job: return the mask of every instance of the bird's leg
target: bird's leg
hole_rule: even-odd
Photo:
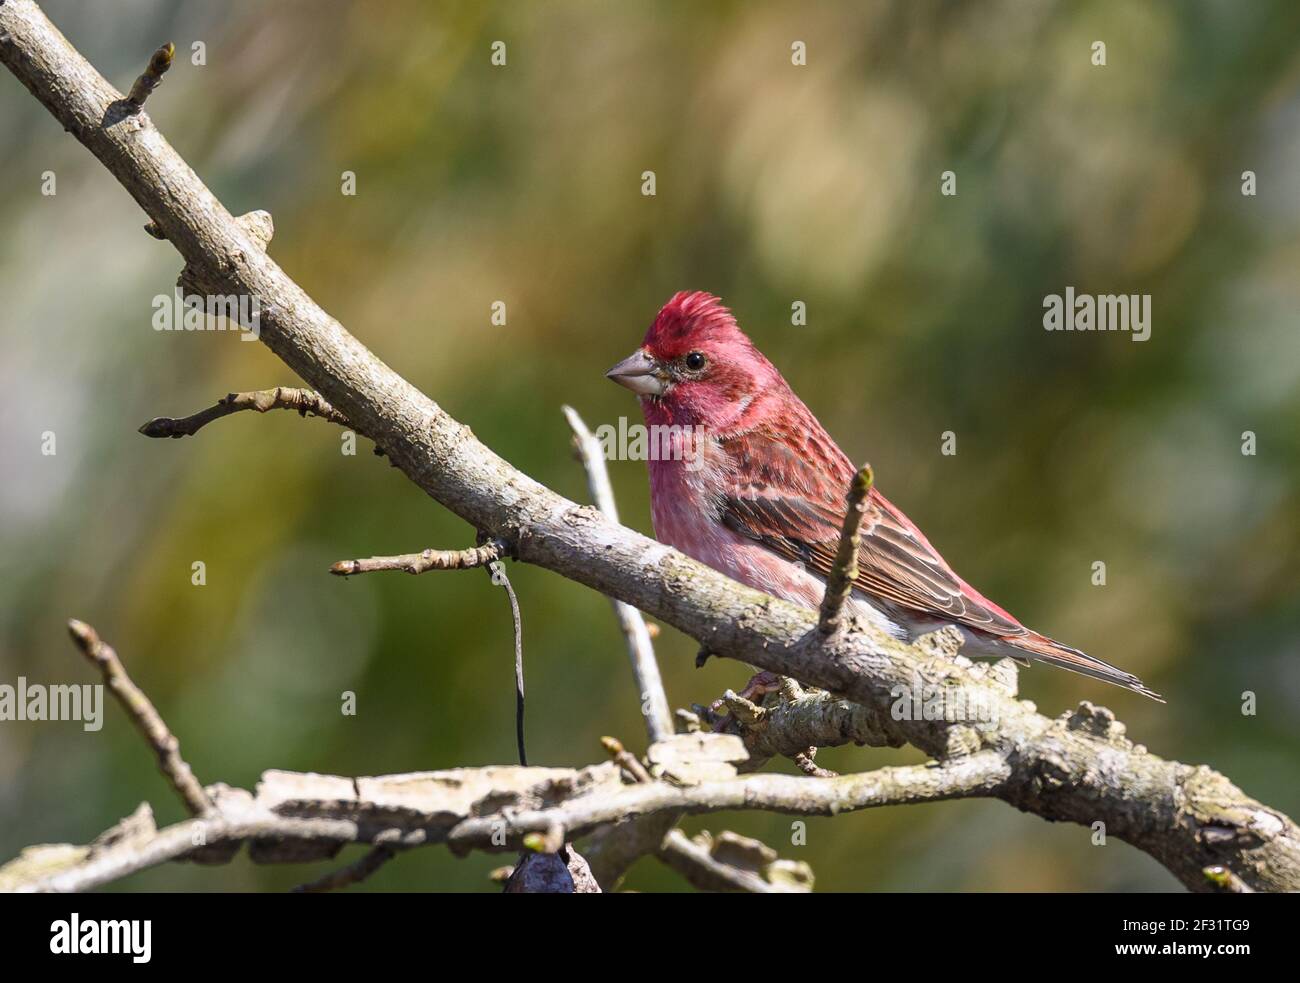
[[[739,694],[743,698],[759,704],[766,694],[781,691],[783,687],[784,677],[769,671],[761,671],[752,677]]]

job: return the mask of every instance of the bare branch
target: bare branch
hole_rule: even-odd
[[[847,497],[847,509],[841,532],[837,553],[826,583],[817,629],[824,635],[833,634],[840,626],[842,608],[851,592],[858,575],[858,559],[861,529],[868,507],[868,499],[874,479],[870,465],[865,463],[852,480]]]
[[[241,411],[252,410],[263,413],[273,409],[293,410],[304,416],[310,414],[345,427],[351,427],[347,419],[318,394],[309,390],[283,387],[266,390],[228,394],[211,407],[184,418],[156,417],[141,426],[138,431],[145,436],[156,438],[178,438],[192,435],[210,422]]]
[[[904,743],[893,724],[893,713],[886,718],[869,708],[827,692],[783,687],[782,698],[747,715],[733,713],[734,729],[741,736],[756,766],[775,756],[797,759],[811,748],[835,747],[850,744],[873,747],[898,747]],[[961,636],[954,628],[948,627],[917,637],[913,647],[938,664],[963,669],[974,679],[985,680],[1009,697],[1017,696],[1017,667],[1013,660],[974,663],[959,654]],[[919,675],[907,689],[900,688],[894,705],[901,715],[924,715],[924,699],[918,709],[912,699],[913,694],[925,697],[925,682]],[[949,710],[956,710],[962,694],[955,691],[947,701]],[[725,696],[717,704],[727,705]]]
[[[771,859],[767,859],[763,873],[743,868],[718,858],[712,851],[718,844],[706,832],[695,840],[675,828],[668,834],[656,855],[661,861],[684,877],[693,886],[704,891],[758,893],[806,893],[811,890],[811,873],[806,871],[806,864],[797,865],[787,861],[785,867],[776,866],[775,852],[753,840],[746,841],[771,853]],[[723,833],[720,838],[744,839],[730,833]]]
[[[354,779],[329,775],[266,772],[255,794],[223,787],[211,813],[158,830],[149,826],[95,847],[35,846],[0,871],[0,891],[71,891],[91,889],[154,866],[218,846],[252,842],[258,862],[296,862],[333,855],[343,844],[364,843],[396,850],[445,842],[456,854],[476,849],[494,852],[515,851],[576,838],[620,817],[762,809],[798,815],[827,815],[887,805],[991,794],[1010,772],[1004,761],[989,751],[950,764],[893,768],[832,779],[730,773],[689,786],[662,781],[626,786],[612,761],[582,769],[489,766],[484,768]],[[680,747],[682,765],[719,766],[709,748],[736,738],[712,736],[699,745],[705,757],[697,759]]]
[[[742,728],[755,728],[760,727],[768,712],[767,708],[756,704],[747,698],[736,693],[732,689],[727,689],[711,710],[725,706],[732,718],[738,722]]]
[[[650,743],[664,740],[674,734],[673,717],[663,684],[648,627],[639,609],[611,597],[611,602],[625,638],[640,701],[643,708]],[[618,513],[601,446],[577,412],[568,405],[562,409],[573,434],[575,447],[587,475],[589,490],[594,504],[611,523],[619,523]]]
[[[105,684],[118,700],[137,729],[155,751],[161,771],[192,815],[205,815],[213,809],[213,803],[179,752],[179,743],[148,698],[130,679],[113,648],[101,640],[96,632],[89,624],[73,619],[68,624],[70,635],[79,649],[103,674]]]
[[[379,571],[398,571],[410,574],[419,574],[430,571],[471,569],[490,565],[507,554],[508,548],[504,542],[494,539],[476,547],[460,550],[441,550],[427,549],[418,553],[337,561],[330,568],[330,573],[340,576],[346,576]]]
[[[831,815],[894,804],[916,803],[994,794],[1010,773],[1006,762],[994,753],[983,752],[950,763],[886,768],[862,774],[823,778],[770,774],[751,774],[681,787],[664,782],[631,786],[607,795],[579,797],[549,808],[465,819],[448,834],[448,847],[459,854],[471,849],[496,850],[516,848],[525,835],[558,826],[571,838],[618,819],[676,810],[689,814],[756,809],[799,815]]]

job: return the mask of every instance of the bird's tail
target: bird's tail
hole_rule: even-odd
[[[1108,682],[1148,697],[1159,702],[1165,702],[1162,696],[1146,687],[1139,678],[1103,661],[1037,633],[1031,632],[1027,635],[1005,639],[1006,643],[1026,653],[1030,658]]]

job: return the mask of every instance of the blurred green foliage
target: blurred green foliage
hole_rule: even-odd
[[[1170,699],[1164,707],[1069,674],[1031,668],[1021,687],[1048,714],[1103,699],[1158,753],[1215,766],[1271,805],[1300,814],[1300,324],[1300,6],[1292,2],[666,3],[45,2],[50,17],[108,78],[125,90],[159,42],[176,41],[177,60],[147,110],[232,212],[268,208],[277,222],[271,253],[330,313],[510,461],[565,495],[586,499],[559,406],[571,402],[593,426],[638,411],[601,373],[634,347],[660,304],[678,288],[718,292],[827,426],[968,579],[1031,625],[1135,671]],[[180,263],[121,188],[14,80],[0,77],[0,393],[0,681],[92,682],[62,629],[70,615],[94,623],[170,721],[199,777],[248,787],[268,767],[363,775],[513,760],[510,622],[505,598],[480,573],[333,579],[324,571],[337,558],[470,544],[473,533],[368,451],[344,457],[335,428],[288,414],[234,416],[185,441],[146,441],[134,429],[150,416],[194,412],[226,392],[295,382],[269,351],[229,334],[155,333],[151,299],[170,292]],[[789,816],[725,815],[686,824],[756,834],[813,865],[823,890],[1173,890],[1175,881],[1145,854],[991,804],[968,801],[809,821],[806,846],[791,846]],[[514,568],[524,616],[530,758],[566,766],[600,759],[599,735],[644,740],[619,633],[604,598],[541,570]],[[180,815],[137,736],[111,704],[97,735],[72,724],[0,723],[0,857],[33,842],[84,841],[147,798],[165,821]],[[1152,339],[1044,332],[1041,301],[1070,284],[1080,292],[1152,294]],[[429,850],[402,856],[361,889],[492,889],[485,874],[507,858]],[[120,889],[283,889],[325,868],[258,868],[242,860],[226,868],[171,866],[130,879]],[[704,701],[747,678],[745,667],[715,660],[697,672],[692,642],[667,628],[657,644],[673,704]],[[643,464],[611,465],[624,521],[650,532]],[[826,766],[860,770],[917,754],[851,748],[823,754]],[[635,889],[680,889],[677,877],[647,860],[628,879]],[[57,433],[57,456],[40,455],[41,432]],[[792,41],[807,42],[808,65],[791,65]],[[656,171],[657,196],[641,196],[642,171]],[[1244,170],[1257,172],[1258,196],[1240,193]],[[958,195],[939,194],[944,170],[956,172]],[[793,301],[807,303],[807,326],[790,325]],[[958,454],[939,454],[942,432],[957,433]],[[1091,585],[1092,561],[1107,563],[1107,586]],[[494,300],[507,303],[508,324],[489,324]],[[1258,715],[1242,715],[1243,691],[1259,694]],[[193,561],[207,564],[207,586],[190,585]],[[39,194],[44,171],[56,172],[57,195]],[[490,65],[495,40],[506,42],[507,66]],[[351,170],[359,193],[340,195],[340,174]],[[1107,42],[1106,67],[1090,62],[1095,40]],[[1257,434],[1258,455],[1240,453],[1245,430]],[[339,713],[347,690],[357,693],[357,716]]]

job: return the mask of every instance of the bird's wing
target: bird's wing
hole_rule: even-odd
[[[754,430],[719,441],[727,462],[725,487],[719,501],[722,522],[733,530],[823,577],[829,575],[837,549],[853,467],[819,427],[795,437],[770,430]],[[1027,629],[957,576],[914,524],[873,488],[862,528],[857,588],[872,596],[918,612],[1008,638],[1027,634]]]

